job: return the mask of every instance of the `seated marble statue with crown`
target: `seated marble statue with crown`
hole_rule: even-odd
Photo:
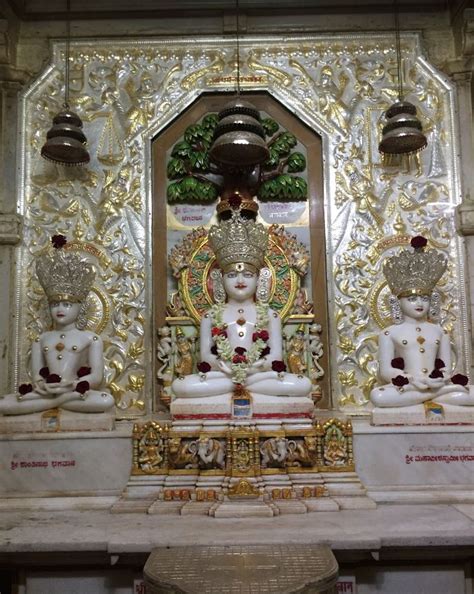
[[[439,295],[432,290],[446,270],[447,264],[445,256],[433,249],[424,249],[428,241],[419,235],[411,240],[413,251],[404,250],[384,261],[383,272],[392,293],[391,301],[392,317],[395,323],[380,333],[378,349],[379,376],[384,385],[372,389],[370,398],[374,406],[382,408],[397,408],[424,404],[426,409],[443,414],[443,405],[455,406],[459,410],[474,405],[474,388],[468,385],[468,378],[461,374],[452,375],[450,335],[436,322],[439,311]],[[377,418],[376,408],[373,417]]]
[[[42,333],[31,346],[31,373],[32,383],[20,384],[18,394],[11,394],[0,398],[0,415],[22,415],[50,410],[55,408],[84,413],[101,413],[114,406],[114,399],[112,395],[100,389],[103,379],[104,366],[102,339],[93,332],[80,329],[76,326],[81,310],[95,278],[95,272],[92,264],[78,255],[63,250],[66,240],[62,235],[55,235],[52,239],[54,249],[38,258],[36,264],[37,275],[48,299],[53,329]]]
[[[171,413],[175,420],[217,418],[221,419],[237,417],[292,419],[297,418],[311,418],[314,407],[310,394],[312,386],[308,377],[286,372],[286,366],[283,362],[281,318],[269,306],[269,291],[272,280],[270,270],[264,266],[269,231],[249,214],[248,206],[257,207],[254,202],[243,203],[230,200],[226,218],[210,228],[208,239],[219,267],[212,270],[214,304],[202,318],[200,326],[200,353],[201,361],[198,365],[198,373],[175,379],[172,385]]]

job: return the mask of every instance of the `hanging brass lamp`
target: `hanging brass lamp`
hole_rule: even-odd
[[[222,165],[240,168],[250,168],[263,162],[269,158],[269,150],[265,140],[265,135],[258,110],[249,102],[243,100],[238,96],[223,107],[218,115],[219,121],[215,130],[214,140],[210,150],[210,157],[213,161]]]
[[[382,153],[392,155],[415,153],[423,149],[427,146],[427,140],[422,130],[422,126],[416,114],[416,107],[407,101],[397,101],[386,111],[385,115],[387,122],[384,126],[382,139],[379,145],[379,151]]]
[[[67,30],[65,60],[65,92],[64,109],[53,118],[53,124],[46,136],[46,141],[41,150],[42,157],[49,161],[62,165],[71,166],[84,165],[90,161],[90,157],[86,147],[87,141],[86,137],[82,129],[83,125],[79,116],[70,110],[69,105],[69,98],[70,68],[69,64],[70,56],[70,19],[69,15],[70,5],[70,0],[67,0]]]
[[[382,131],[382,137],[379,147],[379,151],[385,155],[399,155],[415,153],[423,149],[427,146],[427,139],[423,132],[421,123],[417,116],[417,111],[415,106],[410,102],[403,100],[403,85],[401,63],[400,32],[398,6],[397,0],[394,1],[397,65],[398,87],[398,101],[391,105],[385,113],[386,122]]]
[[[239,0],[236,0],[236,17],[237,21],[236,34],[237,74],[237,96],[224,106],[218,115],[218,123],[215,129],[213,143],[209,152],[210,159],[224,168],[239,169],[250,169],[266,161],[269,156],[269,150],[265,138],[264,130],[260,120],[260,113],[250,102],[243,100],[240,96],[240,57]]]

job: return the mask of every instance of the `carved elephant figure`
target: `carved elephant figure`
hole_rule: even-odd
[[[311,467],[316,464],[317,446],[317,440],[316,436],[305,436],[303,440],[288,440],[288,455],[286,461],[286,466],[300,466]]]
[[[221,468],[222,470],[225,466],[225,443],[217,439],[206,437],[202,437],[197,441],[198,447],[198,454],[200,461],[200,467],[207,469]]]
[[[288,439],[281,437],[274,437],[266,440],[260,445],[261,461],[261,468],[274,467],[283,467],[288,453]]]
[[[176,469],[189,469],[198,468],[198,459],[197,455],[198,447],[196,440],[189,442],[184,441],[180,438],[173,437],[168,439],[168,450],[170,466]]]

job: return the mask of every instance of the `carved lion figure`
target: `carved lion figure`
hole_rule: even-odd
[[[316,464],[317,446],[317,440],[316,436],[307,435],[303,440],[288,440],[288,455],[286,461],[286,466],[298,466],[311,467]]]
[[[169,456],[170,467],[177,469],[183,468],[185,469],[198,468],[198,461],[197,454],[198,448],[197,441],[185,442],[181,438],[173,437],[168,440]]]

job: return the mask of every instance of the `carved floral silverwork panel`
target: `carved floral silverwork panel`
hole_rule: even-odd
[[[381,274],[381,260],[415,234],[427,235],[432,245],[446,252],[451,264],[441,287],[443,323],[453,334],[460,368],[466,367],[469,360],[460,245],[454,234],[453,210],[460,193],[455,157],[456,145],[452,86],[425,61],[416,35],[403,35],[402,46],[406,98],[417,106],[428,140],[428,148],[418,156],[397,164],[383,164],[377,150],[384,111],[396,97],[396,63],[392,35],[348,36],[243,39],[240,53],[243,90],[266,90],[323,137],[330,307],[331,367],[334,406],[362,411],[376,376],[376,334],[388,321],[387,290]],[[63,45],[55,45],[51,65],[23,96],[23,153],[20,202],[24,213],[24,241],[19,264],[16,381],[25,374],[30,341],[47,325],[44,298],[33,273],[33,256],[44,249],[51,235],[60,232],[75,240],[75,249],[88,252],[98,267],[98,279],[90,300],[89,324],[101,331],[105,344],[106,380],[122,417],[140,416],[150,409],[154,387],[151,350],[151,208],[150,147],[152,138],[203,92],[232,91],[236,82],[235,49],[229,41],[202,38],[198,44],[184,40],[113,41],[97,39],[72,43],[71,106],[83,118],[92,163],[84,168],[60,168],[38,157],[53,115],[62,108],[64,80]]]

